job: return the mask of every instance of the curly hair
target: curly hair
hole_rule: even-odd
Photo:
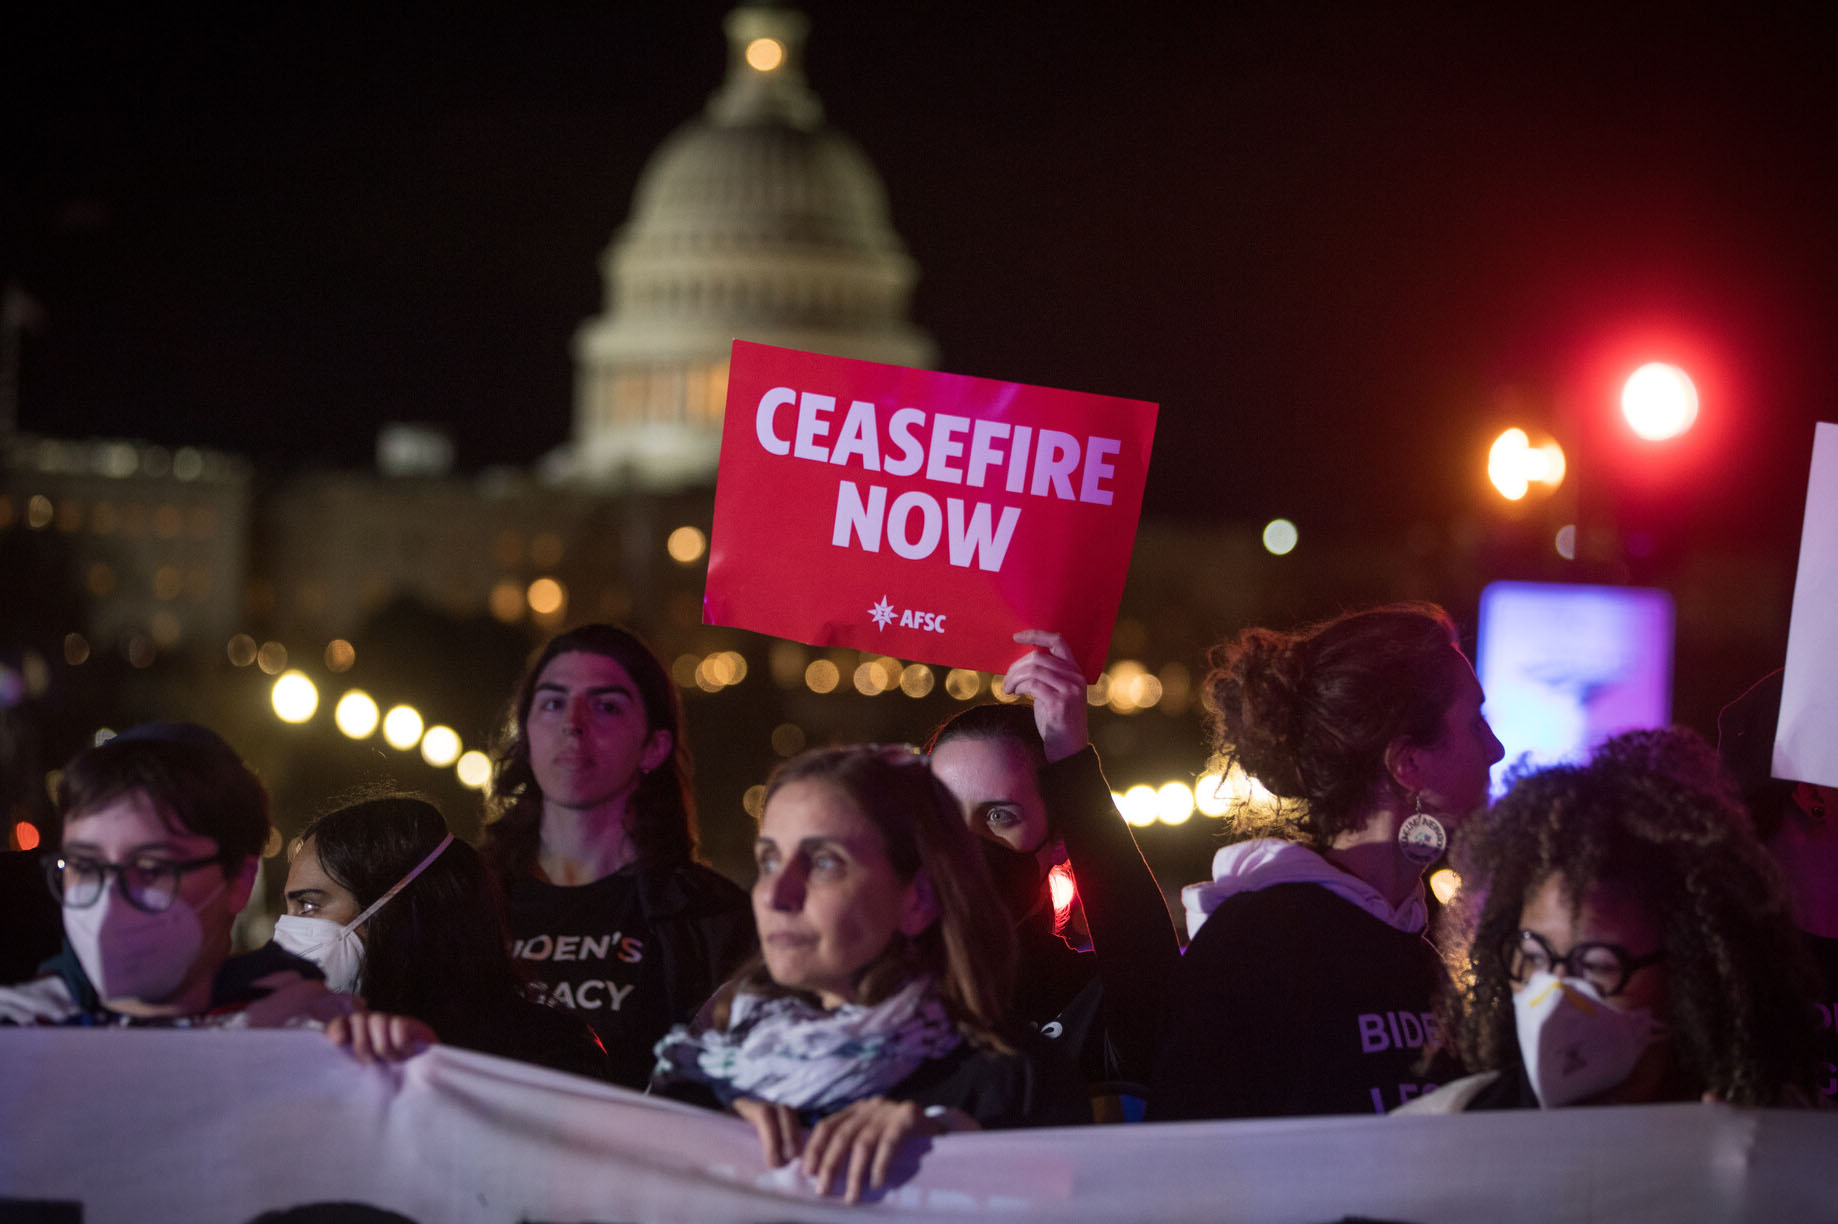
[[[1736,1105],[1773,1105],[1791,1088],[1812,1092],[1811,975],[1778,874],[1723,780],[1707,788],[1697,772],[1710,749],[1695,733],[1681,728],[1663,732],[1640,732],[1610,740],[1586,765],[1563,765],[1515,775],[1511,788],[1486,817],[1465,828],[1456,849],[1464,896],[1478,897],[1478,917],[1469,912],[1464,998],[1450,1004],[1448,1021],[1470,1070],[1513,1070],[1521,1064],[1505,948],[1518,930],[1526,899],[1554,877],[1561,877],[1577,912],[1589,887],[1603,883],[1623,891],[1644,908],[1661,930],[1676,1071],[1696,1095],[1707,1090]]]
[[[609,624],[586,624],[551,638],[526,669],[492,746],[492,774],[486,805],[486,836],[481,852],[500,880],[511,880],[532,873],[539,846],[543,799],[530,758],[527,724],[539,679],[551,660],[569,652],[604,656],[622,666],[636,686],[645,713],[647,732],[668,731],[673,747],[669,758],[643,776],[634,794],[632,838],[641,861],[652,863],[692,859],[697,851],[694,805],[689,783],[691,761],[684,734],[679,695],[668,672],[638,636]]]
[[[1357,826],[1363,809],[1387,778],[1386,751],[1398,737],[1424,746],[1437,743],[1443,734],[1445,713],[1459,692],[1463,672],[1451,664],[1460,654],[1458,632],[1448,614],[1432,603],[1398,603],[1348,614],[1289,633],[1252,627],[1211,649],[1201,692],[1216,769],[1222,774],[1235,763],[1279,800],[1274,813],[1243,804],[1233,815],[1238,831],[1283,836],[1325,849],[1339,834]]]
[[[899,880],[910,881],[923,873],[938,904],[938,919],[911,941],[897,938],[861,975],[857,989],[860,1002],[872,1004],[892,995],[915,969],[936,974],[942,1001],[962,1032],[984,1048],[1005,1050],[1016,957],[1015,938],[973,836],[965,826],[953,795],[932,773],[926,758],[903,746],[857,745],[810,750],[781,764],[767,783],[766,804],[784,787],[798,781],[816,781],[837,787],[879,832],[889,862]],[[715,1017],[718,1026],[726,1025],[726,1003],[736,991],[784,993],[771,979],[758,955],[721,994]]]

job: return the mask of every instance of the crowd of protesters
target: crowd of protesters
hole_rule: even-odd
[[[1503,756],[1455,624],[1434,605],[1400,603],[1287,632],[1249,628],[1215,649],[1203,693],[1216,765],[1243,770],[1275,799],[1232,813],[1210,879],[1184,889],[1186,951],[1088,740],[1083,676],[1057,634],[1029,631],[1004,683],[1019,703],[974,707],[936,729],[924,746],[848,745],[803,752],[767,779],[750,894],[697,860],[694,803],[679,698],[668,672],[635,635],[587,624],[555,637],[535,656],[511,699],[495,759],[482,846],[456,839],[438,807],[417,795],[370,794],[317,816],[294,842],[274,942],[233,955],[230,925],[250,899],[271,826],[265,788],[217,733],[184,722],[140,726],[81,753],[60,773],[57,835],[43,857],[63,949],[24,982],[0,989],[0,1024],[320,1029],[362,1061],[406,1059],[437,1041],[729,1111],[755,1127],[768,1165],[798,1162],[820,1190],[852,1200],[887,1183],[940,1133],[1100,1122],[1697,1101],[1817,1108],[1838,1092],[1832,1000],[1838,973],[1838,793],[1768,773],[1781,684],[1765,681],[1725,710],[1717,747],[1686,729],[1624,733],[1579,763],[1512,771],[1503,797],[1489,807],[1490,770]],[[1447,860],[1465,885],[1432,922],[1423,872]],[[1077,879],[1077,903],[1055,904],[1055,873]]]

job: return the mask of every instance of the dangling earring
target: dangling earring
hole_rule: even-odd
[[[1410,861],[1421,867],[1429,865],[1442,855],[1447,845],[1447,834],[1442,824],[1435,817],[1423,811],[1421,791],[1414,796],[1414,812],[1401,825],[1397,834],[1399,852]]]

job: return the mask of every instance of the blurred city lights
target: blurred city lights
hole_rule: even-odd
[[[364,739],[374,732],[380,720],[379,708],[374,700],[362,690],[354,689],[345,693],[334,708],[334,721],[339,730],[348,737],[354,739]]]
[[[1450,903],[1460,889],[1461,883],[1459,875],[1451,869],[1443,868],[1432,873],[1428,880],[1430,890],[1440,903],[1446,905]]]
[[[437,725],[428,729],[421,741],[421,756],[428,765],[438,768],[444,768],[455,763],[461,754],[462,744],[459,735],[449,726]]]
[[[981,688],[981,678],[978,672],[961,669],[949,669],[945,679],[945,689],[948,695],[959,701],[968,701],[977,696]]]
[[[1634,432],[1643,439],[1655,441],[1673,438],[1690,429],[1697,417],[1699,404],[1697,390],[1688,375],[1677,366],[1656,362],[1641,366],[1626,380],[1621,397],[1623,415]]]
[[[324,658],[327,668],[334,673],[342,673],[349,670],[354,666],[356,658],[355,649],[349,641],[341,638],[332,640],[325,648]]]
[[[1185,823],[1195,812],[1196,800],[1193,790],[1181,781],[1170,781],[1156,790],[1156,816],[1162,823],[1172,826]]]
[[[1128,788],[1121,796],[1113,796],[1119,809],[1128,823],[1137,827],[1146,827],[1155,823],[1158,815],[1156,788],[1145,784],[1138,784]]]
[[[472,750],[464,753],[459,759],[455,767],[456,775],[461,783],[470,789],[483,789],[491,777],[491,763],[486,754],[477,750]]]
[[[666,541],[666,551],[673,560],[684,565],[692,564],[700,559],[706,551],[707,541],[703,532],[692,526],[682,526],[672,531]]]
[[[555,616],[560,613],[566,603],[566,592],[562,584],[550,577],[542,577],[531,582],[527,589],[526,598],[531,611],[541,617]]]
[[[255,658],[256,665],[266,674],[275,675],[283,671],[287,665],[288,654],[286,648],[278,642],[269,641],[263,643],[257,651]]]
[[[422,717],[412,706],[398,705],[389,710],[384,717],[382,727],[383,738],[390,746],[400,750],[407,750],[415,746],[420,740],[424,726]]]
[[[1534,483],[1553,490],[1562,483],[1567,468],[1562,448],[1553,440],[1534,446],[1525,431],[1515,427],[1501,433],[1490,448],[1487,468],[1490,481],[1505,499],[1517,501],[1523,499]]]
[[[807,737],[803,728],[793,723],[783,723],[774,728],[770,737],[770,743],[775,754],[781,757],[788,758],[803,750],[807,742]]]
[[[277,716],[287,723],[303,723],[310,719],[316,711],[318,703],[318,689],[307,676],[297,671],[290,671],[281,675],[275,682],[271,691],[271,702]]]
[[[876,662],[866,661],[856,667],[853,677],[853,683],[858,692],[868,696],[878,695],[887,689],[882,671]]]
[[[522,615],[525,604],[524,590],[513,579],[502,579],[494,585],[488,597],[488,607],[493,617],[504,623],[515,623]]]
[[[1215,772],[1206,772],[1197,778],[1193,788],[1196,806],[1199,812],[1208,817],[1217,818],[1226,815],[1231,799],[1222,786],[1223,777]]]
[[[815,693],[825,694],[834,690],[840,682],[841,676],[840,670],[835,663],[825,657],[811,662],[805,670],[804,677],[806,685]]]
[[[900,677],[899,686],[904,693],[915,699],[927,696],[933,689],[935,682],[934,674],[930,668],[922,664],[915,663],[903,669]]]
[[[781,65],[784,59],[784,48],[777,40],[761,37],[750,41],[745,50],[745,57],[749,66],[762,73],[773,71]]]
[[[1273,520],[1266,525],[1262,534],[1262,542],[1267,551],[1274,555],[1283,556],[1295,549],[1299,536],[1297,529],[1290,520],[1279,518]]]

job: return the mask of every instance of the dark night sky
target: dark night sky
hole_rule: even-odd
[[[1481,466],[1508,385],[1584,414],[1607,411],[1613,375],[1649,356],[1675,356],[1703,377],[1702,424],[1645,489],[1693,529],[1797,536],[1812,421],[1837,418],[1838,44],[1815,17],[1651,5],[1560,8],[1347,4],[816,3],[805,67],[831,122],[861,143],[889,186],[896,226],[923,269],[914,312],[954,371],[1157,400],[1164,406],[1148,508],[1193,517],[1290,516],[1338,532],[1485,505]],[[719,84],[724,3],[384,6],[260,4],[133,13],[72,3],[11,15],[0,59],[0,272],[17,277],[45,308],[25,351],[24,428],[216,444],[280,463],[367,463],[377,424],[390,418],[449,421],[464,465],[529,461],[567,436],[571,391],[568,336],[600,303],[597,257],[626,213],[644,159]],[[1633,480],[1631,453],[1606,434],[1589,442],[1599,482]]]

